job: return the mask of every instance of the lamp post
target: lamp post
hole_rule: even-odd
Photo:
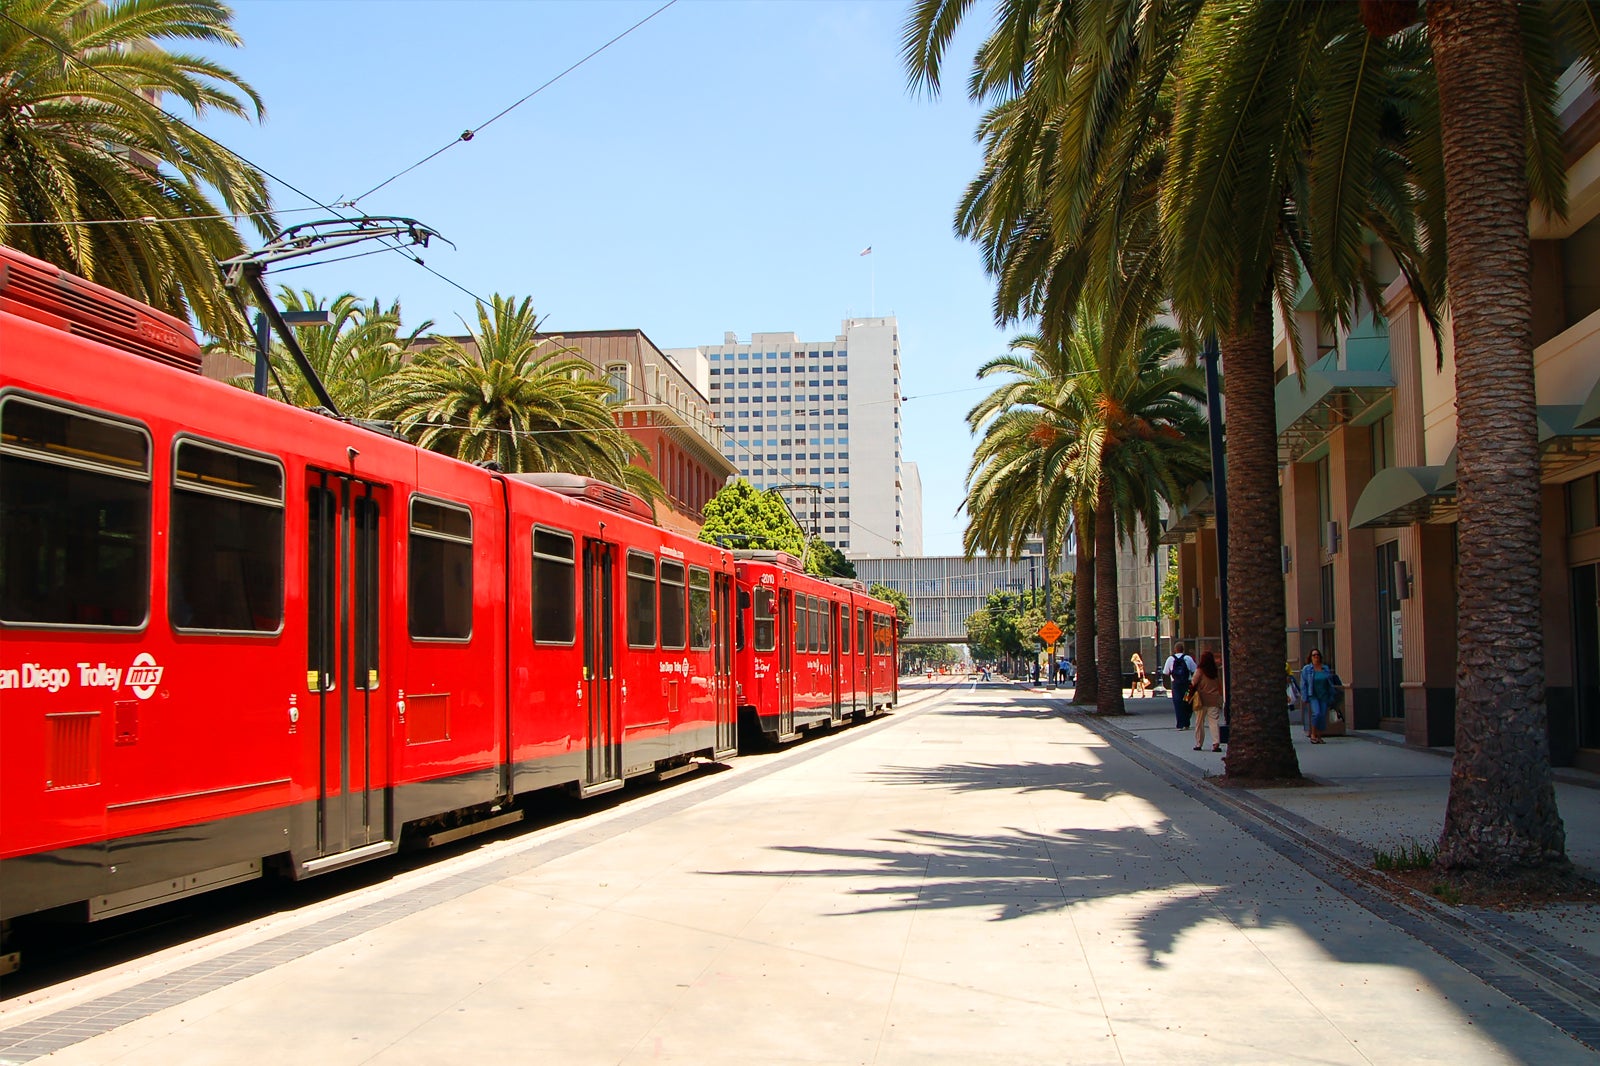
[[[254,322],[254,335],[256,360],[254,370],[254,392],[258,395],[266,396],[269,367],[271,324],[266,312],[257,312]],[[293,327],[330,325],[332,321],[330,312],[326,310],[280,311],[281,320],[287,325]]]
[[[1213,334],[1206,339],[1202,353],[1205,369],[1214,504],[1217,535],[1218,573],[1220,587],[1221,643],[1224,689],[1223,723],[1227,721],[1228,711],[1226,677],[1229,641],[1228,527],[1224,435],[1221,406],[1219,352],[1217,340]]]

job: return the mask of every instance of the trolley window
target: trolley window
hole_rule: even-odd
[[[690,647],[696,650],[706,650],[711,647],[712,635],[712,616],[711,575],[709,570],[701,567],[689,567],[689,605]]]
[[[576,636],[576,578],[574,537],[568,533],[535,527],[533,531],[532,600],[533,620],[533,638],[536,643],[573,644]]]
[[[867,611],[863,608],[856,608],[856,644],[859,654],[867,655],[869,649]]]
[[[794,650],[798,653],[806,652],[807,644],[808,616],[806,605],[807,596],[797,594],[794,598]]]
[[[630,647],[643,648],[656,646],[656,597],[656,566],[654,557],[630,550],[627,563],[627,634]]]
[[[464,507],[413,496],[411,503],[409,547],[409,635],[418,640],[468,640],[472,631],[473,553],[473,526],[471,510]]]
[[[839,610],[839,648],[841,655],[848,655],[851,651],[852,644],[851,637],[852,622],[851,617],[851,608],[847,605],[840,605]]]
[[[145,428],[13,395],[0,398],[0,620],[13,624],[133,629],[143,626],[148,615],[151,508],[151,443]]]
[[[824,626],[822,601],[816,597],[809,597],[810,617],[810,632],[809,649],[814,653],[823,650],[824,640],[823,632]]]
[[[379,587],[381,577],[380,548],[380,510],[378,501],[369,494],[354,499],[354,535],[355,601],[354,642],[355,666],[353,684],[356,689],[373,690],[379,687],[379,622],[381,609]]]
[[[775,595],[772,588],[758,585],[753,591],[753,628],[754,650],[761,652],[772,652],[776,646],[776,624]]]
[[[820,643],[820,651],[826,653],[831,652],[833,620],[835,612],[835,605],[830,601],[824,599],[819,601]]]
[[[685,570],[683,564],[664,560],[660,563],[660,633],[661,647],[665,650],[680,650],[686,648],[686,617]]]
[[[284,521],[284,472],[280,462],[208,442],[182,438],[176,444],[170,526],[168,600],[169,617],[174,628],[189,631],[270,633],[279,630],[283,613]]]

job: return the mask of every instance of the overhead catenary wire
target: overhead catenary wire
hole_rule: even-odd
[[[339,209],[350,209],[358,202],[414,169],[495,122],[676,4],[677,0],[669,1],[472,130],[356,197],[327,203],[252,160],[149,99],[121,80],[61,46],[0,8],[0,17],[53,50],[75,66],[98,76],[144,104],[155,107],[167,120],[181,126],[319,208],[339,218],[348,218]],[[427,264],[408,248],[385,238],[386,248],[412,261],[437,278],[478,302],[487,305],[490,301]],[[754,464],[777,477],[784,477],[780,469],[737,440],[727,428],[718,422],[714,428],[729,444],[750,456]],[[279,213],[297,213],[315,208],[266,212],[220,214],[217,218],[262,217]],[[891,541],[888,535],[871,529],[851,519],[846,519],[854,529]],[[307,268],[378,253],[370,252],[283,270]],[[149,223],[142,219],[95,220],[102,224]],[[164,222],[199,221],[200,216],[191,218],[158,221]],[[795,483],[786,479],[777,488],[791,487]],[[550,430],[533,432],[589,432],[585,431]],[[651,396],[658,403],[667,403],[662,398]]]
[[[472,141],[478,133],[556,83],[676,4],[679,0],[669,0],[652,12],[546,81],[516,101],[476,126],[468,128],[449,142],[370,188],[352,199],[351,203],[357,203],[458,145]]]

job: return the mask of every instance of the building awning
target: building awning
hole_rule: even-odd
[[[1351,513],[1350,529],[1403,526],[1416,522],[1453,521],[1456,513],[1456,453],[1453,449],[1443,467],[1401,467],[1382,470],[1369,481]],[[1537,408],[1538,441],[1540,446],[1541,480],[1556,483],[1567,470],[1600,458],[1600,425],[1590,427],[1583,424],[1583,408],[1578,405],[1542,405]]]
[[[1381,471],[1370,479],[1351,512],[1349,523],[1350,529],[1406,526],[1413,523],[1451,520],[1455,514],[1455,458],[1453,453],[1445,465],[1435,466],[1393,467]]]
[[[1172,517],[1159,538],[1159,543],[1168,545],[1185,543],[1188,536],[1197,532],[1205,526],[1207,519],[1215,513],[1215,501],[1210,478],[1192,484],[1183,502],[1175,507]]]
[[[1585,425],[1584,413],[1590,405],[1598,402],[1593,394],[1585,405],[1542,405],[1537,408],[1538,436],[1541,453],[1541,478],[1545,481],[1559,481],[1570,468],[1580,466],[1600,456],[1600,425],[1590,426]]]
[[[1325,440],[1334,429],[1356,422],[1391,393],[1396,385],[1390,372],[1329,369],[1308,371],[1287,377],[1276,386],[1275,397],[1280,464],[1296,462]]]
[[[1597,381],[1586,400],[1581,406],[1576,421],[1578,426],[1589,428],[1600,427],[1600,380]]]

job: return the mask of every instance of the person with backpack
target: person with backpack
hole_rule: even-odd
[[[1189,729],[1192,711],[1187,699],[1189,687],[1198,667],[1194,659],[1185,653],[1185,645],[1180,642],[1174,645],[1173,653],[1165,662],[1162,671],[1171,694],[1178,729]]]

